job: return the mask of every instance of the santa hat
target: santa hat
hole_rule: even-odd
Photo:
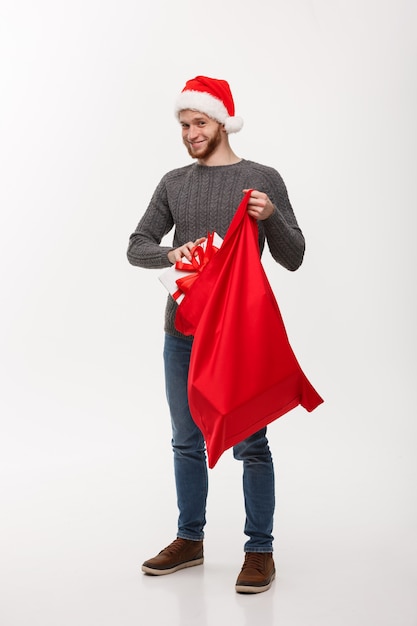
[[[187,82],[182,92],[177,99],[175,105],[175,113],[178,118],[179,111],[188,109],[198,111],[203,113],[223,124],[227,133],[232,133],[240,131],[243,125],[243,118],[234,115],[235,111],[234,103],[231,91],[228,83],[224,80],[216,79],[203,76],[198,76]]]

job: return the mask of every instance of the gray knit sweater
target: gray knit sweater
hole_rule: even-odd
[[[162,179],[156,189],[149,205],[135,231],[130,237],[127,254],[130,264],[146,268],[165,268],[171,265],[167,255],[169,251],[197,238],[206,236],[208,232],[215,231],[223,238],[243,197],[243,189],[255,189],[267,194],[275,207],[275,211],[267,220],[258,221],[259,241],[261,255],[266,240],[273,258],[287,269],[293,271],[302,264],[305,246],[304,237],[298,225],[290,203],[285,185],[279,173],[271,168],[245,159],[236,164],[224,166],[205,166],[195,163],[169,172]],[[183,336],[174,327],[177,303],[168,295],[165,317],[165,332],[177,336]],[[172,247],[160,246],[161,239],[174,228]]]

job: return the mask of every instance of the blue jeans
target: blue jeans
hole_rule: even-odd
[[[172,427],[172,444],[174,456],[174,466],[179,514],[177,536],[188,540],[203,540],[206,520],[206,504],[208,488],[208,474],[204,439],[201,432],[192,419],[188,404],[187,382],[192,341],[165,334],[164,354],[165,376],[167,398],[170,410]],[[244,546],[245,552],[272,552],[272,534],[275,503],[274,473],[273,462],[266,435],[266,427],[233,447],[234,458],[243,462],[243,487],[246,517],[244,532],[249,539]]]

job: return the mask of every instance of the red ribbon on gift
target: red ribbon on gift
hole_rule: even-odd
[[[175,281],[179,289],[173,294],[173,297],[176,301],[182,294],[186,294],[218,249],[217,247],[213,245],[214,232],[212,233],[208,233],[205,248],[201,245],[194,246],[191,250],[191,263],[185,263],[181,261],[177,261],[175,265],[175,269],[182,271],[193,272]]]

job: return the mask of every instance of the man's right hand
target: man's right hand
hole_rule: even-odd
[[[167,256],[171,264],[175,264],[177,261],[181,261],[184,256],[187,260],[191,261],[191,250],[196,246],[197,246],[206,240],[206,236],[201,238],[199,238],[194,242],[189,242],[185,244],[180,247],[170,251]]]

